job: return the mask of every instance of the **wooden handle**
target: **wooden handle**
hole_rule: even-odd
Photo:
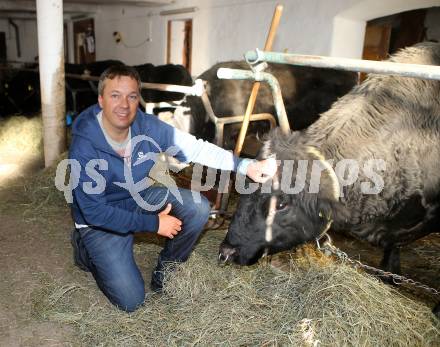
[[[235,155],[239,156],[242,150],[242,148],[247,131],[251,115],[255,105],[256,99],[260,86],[260,82],[255,82],[252,89],[244,116],[243,121],[234,151]],[[283,8],[283,5],[277,5],[274,12],[272,19],[271,24],[266,40],[264,48],[265,51],[270,51],[278,28]]]
[[[283,7],[282,5],[277,5],[274,12],[269,32],[267,37],[266,40],[264,48],[265,51],[270,51],[272,48],[273,43],[279,24],[282,13]]]

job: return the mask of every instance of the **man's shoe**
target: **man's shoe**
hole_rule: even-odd
[[[150,289],[155,293],[162,293],[163,291],[163,275],[162,273],[158,273],[158,271],[153,271],[150,285]]]
[[[155,293],[159,294],[163,293],[163,286],[159,285],[156,283],[152,281],[150,285],[150,288],[153,293]]]
[[[84,259],[88,258],[87,252],[84,247],[80,244],[81,240],[81,237],[79,232],[75,229],[74,229],[71,234],[71,242],[73,249],[73,257],[74,265],[86,272],[90,272],[90,271],[89,267],[85,264],[88,262]]]

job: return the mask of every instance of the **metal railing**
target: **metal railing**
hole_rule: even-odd
[[[414,64],[398,63],[386,61],[376,61],[357,59],[307,55],[292,54],[272,52],[262,51],[257,49],[252,51],[248,51],[245,55],[246,61],[252,66],[261,62],[266,62],[323,68],[329,68],[348,71],[394,75],[427,79],[440,80],[440,66]]]

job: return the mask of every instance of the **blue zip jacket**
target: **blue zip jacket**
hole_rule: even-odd
[[[132,157],[130,167],[125,164],[123,158],[117,154],[106,140],[96,116],[101,110],[98,104],[88,108],[78,116],[73,125],[69,159],[74,159],[78,161],[80,166],[79,176],[72,168],[72,177],[76,177],[78,184],[73,190],[73,199],[72,210],[74,222],[79,225],[95,226],[104,229],[121,233],[148,231],[155,233],[158,229],[158,219],[157,212],[146,214],[136,208],[136,202],[127,187],[130,186],[125,178],[130,169],[134,185],[147,177],[154,163],[154,157],[161,152],[171,152],[179,161],[187,163],[193,162],[217,169],[245,172],[250,160],[236,158],[232,153],[177,129],[161,121],[155,116],[144,113],[138,109],[135,119],[131,126],[132,150]],[[138,189],[140,196],[147,187],[145,186],[142,190]]]

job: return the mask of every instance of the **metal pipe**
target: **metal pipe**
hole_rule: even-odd
[[[141,89],[151,89],[172,92],[177,92],[195,96],[202,96],[204,90],[203,81],[197,78],[192,86],[188,86],[169,84],[143,82],[141,82]],[[65,77],[66,77],[88,81],[99,81],[100,76],[94,76],[86,74],[75,74],[65,73]],[[39,71],[35,69],[23,68],[18,68],[17,70],[33,71],[37,72]],[[0,65],[0,69],[11,69],[8,67],[1,67]],[[21,61],[16,63],[22,63]]]
[[[142,82],[141,87],[145,89],[152,89],[171,92],[177,92],[195,96],[201,96],[204,90],[203,83],[200,79],[196,79],[194,86],[187,86],[167,84],[155,83],[150,83]]]
[[[397,63],[385,61],[375,61],[356,59],[306,55],[292,54],[271,52],[261,51],[257,49],[253,51],[249,51],[245,54],[245,58],[248,63],[253,65],[263,61],[267,62],[316,67],[321,68],[329,68],[350,71],[355,71],[369,73],[385,74],[428,79],[440,80],[440,66]]]
[[[17,53],[17,57],[21,57],[20,39],[19,28],[17,24],[10,18],[8,20],[9,24],[13,26],[15,30],[16,43]]]
[[[169,84],[156,83],[142,82],[140,87],[143,89],[151,89],[163,91],[184,93],[188,95],[201,96],[204,90],[203,86],[203,82],[197,78],[193,86],[188,86]],[[65,74],[66,77],[74,78],[89,81],[99,81],[99,76],[93,76],[85,74],[80,75],[78,74]]]
[[[37,10],[38,45],[39,53],[39,65],[43,128],[44,152],[45,166],[47,167],[55,163],[60,154],[66,150],[65,101],[64,51],[63,46],[63,0],[36,0]]]
[[[276,78],[272,75],[268,73],[264,72],[254,72],[247,70],[234,69],[224,68],[220,68],[217,72],[217,77],[221,79],[248,80],[252,80],[264,82],[268,83],[272,91],[274,102],[275,109],[277,114],[279,125],[284,134],[288,134],[290,132],[290,128],[286,112],[283,101],[280,87],[278,82]]]

